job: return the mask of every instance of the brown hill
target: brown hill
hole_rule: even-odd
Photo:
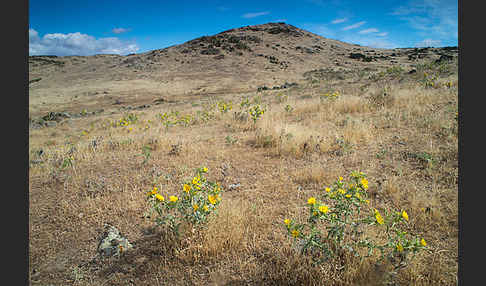
[[[287,82],[301,82],[314,72],[329,71],[356,72],[366,67],[371,71],[375,71],[399,64],[403,68],[408,68],[418,60],[425,58],[437,59],[457,56],[457,48],[391,49],[379,49],[350,44],[326,38],[284,23],[269,23],[261,25],[248,26],[230,30],[211,36],[204,36],[175,46],[143,53],[124,56],[116,55],[70,56],[61,57],[49,56],[29,56],[29,105],[31,114],[38,114],[47,112],[47,105],[51,109],[65,110],[73,107],[84,108],[127,102],[150,102],[159,98],[186,98],[196,95],[201,95],[256,91],[259,87],[281,85]]]

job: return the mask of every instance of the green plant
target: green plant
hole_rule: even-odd
[[[152,147],[146,145],[142,147],[142,154],[140,154],[140,156],[144,156],[145,157],[143,163],[144,164],[146,164],[150,158],[151,156]]]
[[[237,142],[237,138],[233,138],[233,137],[229,135],[225,137],[226,143],[229,144],[233,144]]]
[[[293,111],[293,107],[291,107],[291,106],[287,104],[284,109],[285,109],[286,112],[291,113]]]
[[[64,158],[63,163],[62,161],[61,169],[63,169],[63,170],[67,168],[68,167],[73,167],[74,158],[75,157],[71,155],[71,156]]]
[[[209,170],[205,167],[196,169],[196,174],[192,179],[187,181],[183,184],[181,193],[178,195],[171,195],[166,199],[163,195],[158,193],[158,188],[154,187],[148,194],[148,200],[151,205],[151,211],[157,214],[155,221],[157,225],[166,225],[168,229],[178,236],[180,235],[180,227],[184,222],[193,228],[203,226],[208,220],[211,214],[215,213],[221,201],[221,194],[222,190],[219,184],[215,182],[208,181],[204,176]]]
[[[363,259],[372,255],[374,250],[380,250],[380,262],[386,258],[397,269],[402,268],[409,254],[414,254],[426,247],[426,241],[422,238],[414,237],[402,228],[410,221],[407,212],[403,210],[398,212],[383,210],[383,217],[378,209],[370,207],[367,191],[368,187],[368,181],[365,174],[361,172],[351,172],[351,181],[345,182],[341,176],[332,186],[324,188],[321,194],[322,200],[312,196],[307,200],[308,216],[307,222],[299,223],[289,219],[284,220],[287,232],[299,245],[302,254],[310,254],[316,263],[320,263],[341,255],[348,253]],[[385,237],[385,243],[379,243],[377,238],[365,232],[367,226],[377,229],[375,233]]]
[[[220,111],[222,114],[226,113],[230,110],[232,109],[232,103],[231,101],[227,102],[221,101],[219,102],[218,103],[218,107]]]
[[[320,97],[321,101],[325,99],[330,100],[335,100],[340,97],[340,93],[337,91],[336,91],[332,93],[328,92],[322,95],[320,95]]]
[[[259,104],[257,104],[250,108],[249,107],[248,113],[249,113],[251,117],[255,124],[259,118],[261,118],[265,111],[265,109],[261,108]]]

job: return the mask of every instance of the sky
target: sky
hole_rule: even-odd
[[[133,53],[142,53],[175,45],[203,36],[213,35],[229,29],[272,22],[283,22],[328,38],[375,48],[398,48],[458,46],[458,2],[449,0],[370,0],[366,1],[350,0],[283,0],[265,1],[261,0],[229,1],[216,0],[196,1],[180,0],[176,1],[120,0],[86,0],[82,1],[74,0],[29,0],[29,55],[51,55],[64,56],[73,55],[116,54],[125,55]]]

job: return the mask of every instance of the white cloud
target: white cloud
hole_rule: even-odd
[[[360,21],[362,22],[359,22],[355,24],[342,28],[343,31],[352,29],[357,28],[365,24],[367,22],[363,21]]]
[[[78,32],[65,34],[60,33],[46,34],[41,38],[34,29],[29,29],[29,55],[55,55],[60,56],[77,55],[84,56],[98,54],[118,54],[123,55],[137,52],[139,48],[136,43],[124,42],[115,37],[101,38],[96,39],[95,37],[86,34],[82,34]]]
[[[116,34],[124,33],[129,31],[132,29],[119,28],[116,28],[112,29],[112,32]]]
[[[242,15],[243,18],[253,18],[269,14],[270,12],[265,11],[265,12],[248,13]]]
[[[302,24],[302,28],[318,35],[328,38],[335,38],[336,34],[336,33],[325,24],[315,23],[304,23],[306,24]]]
[[[409,27],[417,31],[419,36],[437,38],[443,40],[457,40],[458,36],[458,4],[457,0],[411,0],[405,5],[399,6],[393,10],[390,14],[398,17],[399,19],[408,23]]]
[[[384,37],[388,35],[388,32],[383,32],[375,35],[379,36]]]
[[[342,18],[340,19],[336,19],[331,22],[333,24],[343,23],[343,22],[347,21],[347,18]]]
[[[439,40],[428,39],[424,39],[424,40],[420,42],[415,44],[416,47],[438,47],[441,43],[441,41]]]
[[[379,30],[375,28],[372,28],[368,29],[362,30],[358,33],[361,34],[366,34],[379,32]]]

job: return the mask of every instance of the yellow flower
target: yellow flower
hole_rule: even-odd
[[[205,167],[201,170],[204,172],[208,172],[208,171],[207,167]]]
[[[289,219],[285,219],[284,222],[284,224],[288,226],[289,225],[291,221]]]
[[[327,188],[326,186],[325,191],[329,193],[330,192],[330,188],[328,186]]]
[[[351,194],[348,194],[344,197],[349,198],[351,197]]]
[[[295,230],[294,229],[291,233],[291,235],[295,238],[299,236],[300,235],[299,231]]]
[[[365,201],[368,205],[370,202],[369,200],[365,200]]]
[[[319,211],[323,213],[327,213],[329,209],[328,210],[328,206],[322,205],[320,206],[319,207]]]
[[[341,194],[345,194],[346,191],[343,189],[338,189],[338,192]]]
[[[196,204],[193,205],[194,212],[196,212],[198,210],[199,206]]]
[[[178,201],[178,197],[176,196],[170,196],[169,198],[170,202],[177,202]]]
[[[368,189],[368,182],[366,178],[362,178],[364,179],[361,179],[361,183],[363,186],[363,187],[365,190]]]
[[[208,211],[208,207],[209,206],[205,205],[203,206],[203,210],[207,212]]]
[[[339,178],[339,181],[342,181],[343,179],[343,177],[341,175]]]
[[[158,189],[156,188],[158,187],[155,187],[151,190],[153,191],[148,192],[147,196],[150,196],[156,194]]]
[[[214,205],[215,203],[216,205],[217,200],[216,196],[210,195],[208,195],[208,199],[210,203]]]
[[[408,213],[407,215],[406,211],[403,211],[401,215],[402,215],[402,216],[407,222],[409,220]]]
[[[160,201],[162,201],[160,202],[164,201],[164,197],[163,196],[159,194],[155,194],[155,198]]]
[[[355,198],[356,196],[359,200],[361,198],[359,193],[355,193]]]
[[[184,184],[184,188],[183,186],[185,192],[188,193],[189,193],[190,189],[191,191],[191,186],[187,185],[189,184]]]
[[[310,197],[312,198],[309,198],[307,203],[310,205],[314,205],[316,203],[316,199],[314,197]]]
[[[381,215],[378,211],[379,210],[375,209],[375,217],[377,222],[381,225],[385,224],[384,223],[384,221]]]
[[[200,177],[198,176],[196,177],[194,177],[192,181],[192,184],[197,185],[201,184],[200,183]]]
[[[424,245],[424,248],[427,244],[423,238],[422,238],[420,242],[423,247]]]
[[[399,252],[402,252],[403,251],[403,247],[399,242],[399,245],[398,243],[396,247]]]

